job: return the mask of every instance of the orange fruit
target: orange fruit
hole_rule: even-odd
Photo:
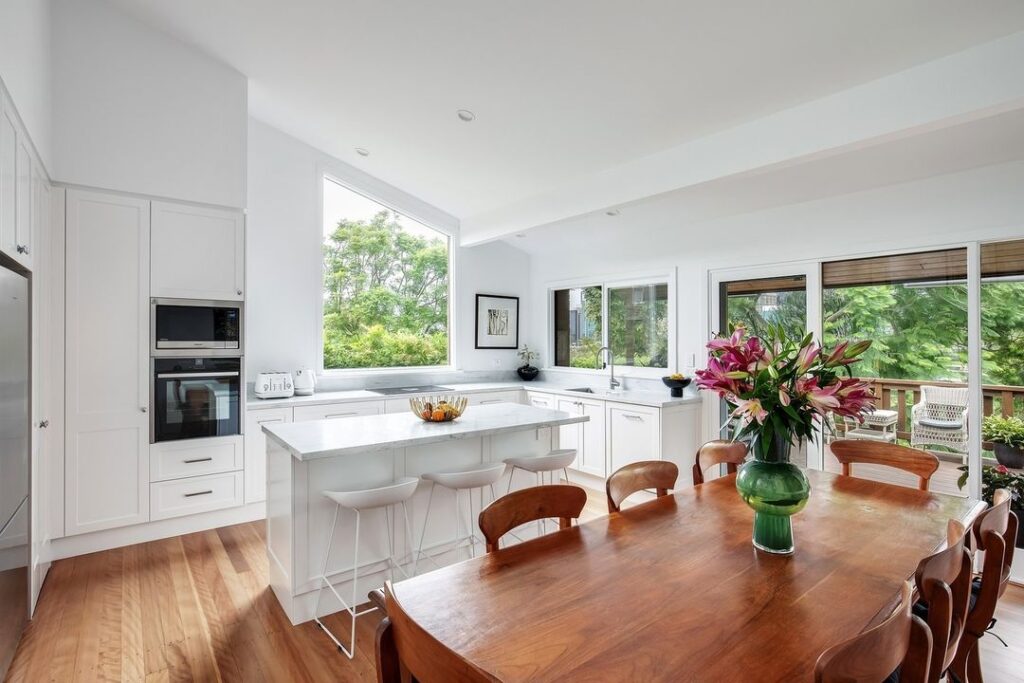
[[[437,421],[444,421],[446,416],[444,410],[434,410],[432,414],[432,420]]]

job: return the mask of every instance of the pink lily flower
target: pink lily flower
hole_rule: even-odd
[[[753,419],[762,425],[769,415],[758,399],[739,399],[736,409],[732,412],[733,416],[741,416],[745,424]]]

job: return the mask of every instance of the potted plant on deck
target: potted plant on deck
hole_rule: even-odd
[[[789,461],[791,447],[814,437],[819,425],[827,427],[826,417],[831,413],[863,421],[863,414],[871,409],[873,397],[867,384],[853,377],[850,367],[870,347],[871,341],[842,342],[829,352],[824,352],[809,333],[800,340],[789,340],[781,328],[771,325],[764,339],[748,334],[743,327],[732,328],[730,336],[717,338],[708,343],[709,357],[707,368],[696,372],[698,388],[716,393],[730,407],[730,418],[740,421],[735,440],[750,439],[753,458],[741,467],[736,477],[736,487],[744,501],[754,510],[753,542],[756,548],[769,553],[790,554],[794,549],[791,516],[804,508],[809,496],[809,483],[803,472]]]
[[[1015,512],[1019,519],[1024,520],[1024,472],[1015,472],[1004,465],[1000,464],[993,466],[982,466],[982,498],[991,506],[995,491],[999,489],[1007,489],[1011,495],[1011,509]],[[969,466],[963,465],[958,468],[961,472],[958,482],[959,489],[963,489],[967,484]],[[1019,548],[1024,548],[1024,524],[1018,524],[1015,546]]]
[[[539,353],[531,350],[525,345],[516,353],[523,363],[517,370],[517,374],[525,381],[533,381],[538,375],[540,370],[532,365],[532,361],[539,358]]]
[[[1017,417],[1001,417],[993,415],[984,418],[982,426],[982,437],[984,441],[991,443],[997,461],[1003,466],[1013,469],[1024,469],[1024,420]]]

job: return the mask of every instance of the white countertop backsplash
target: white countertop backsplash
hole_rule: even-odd
[[[536,381],[524,382],[514,373],[460,372],[398,374],[358,379],[326,376],[318,379],[316,391],[312,396],[298,396],[276,399],[256,399],[251,382],[247,387],[247,406],[251,409],[319,405],[357,401],[396,399],[407,398],[411,395],[382,395],[368,390],[373,387],[412,386],[423,384],[434,384],[450,387],[453,393],[467,394],[503,390],[535,390],[561,395],[612,401],[657,407],[665,407],[697,402],[701,400],[694,386],[687,387],[682,398],[672,398],[660,379],[648,379],[631,377],[619,378],[623,383],[620,391],[608,392],[608,374],[596,375],[542,371],[541,375]],[[574,387],[592,387],[595,394],[567,391]]]

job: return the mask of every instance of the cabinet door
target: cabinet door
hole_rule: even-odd
[[[608,476],[606,452],[606,434],[605,405],[602,401],[580,400],[580,412],[591,419],[581,424],[581,429],[583,445],[577,460],[578,470],[604,478]]]
[[[382,401],[354,401],[334,404],[294,407],[294,422],[314,420],[335,419],[359,416],[384,414],[384,406]],[[408,401],[405,400],[405,410],[408,410]]]
[[[288,423],[292,421],[292,408],[276,408],[272,409],[251,410],[247,413],[245,427],[245,450],[244,454],[245,490],[244,496],[246,504],[266,500],[266,439],[262,429],[262,425]]]
[[[139,199],[68,189],[66,196],[66,377],[65,522],[68,535],[146,522],[149,518],[149,364],[148,353],[149,271],[149,203]]]
[[[15,251],[12,256],[26,267],[31,267],[32,235],[34,201],[33,186],[33,158],[27,137],[19,130],[17,146],[16,164],[17,168],[17,189]]]
[[[0,93],[0,251],[14,258],[17,254],[17,130],[12,109]]]
[[[166,202],[152,202],[152,297],[163,297],[214,300],[242,300],[244,291],[244,215],[237,211],[202,208]]]
[[[607,403],[608,429],[610,436],[610,456],[612,472],[631,462],[661,459],[660,446],[660,426],[659,411],[654,408],[623,404]]]
[[[577,458],[571,466],[574,469],[581,469],[583,462],[583,448],[584,444],[581,425],[577,423],[559,427],[559,449],[577,449]],[[581,405],[579,401],[571,398],[553,397],[556,409],[574,415],[581,415]]]

